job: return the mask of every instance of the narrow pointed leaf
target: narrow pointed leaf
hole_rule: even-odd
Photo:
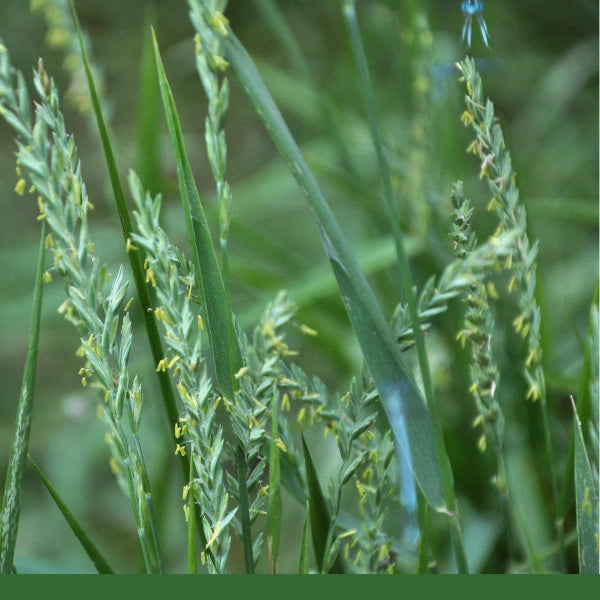
[[[17,410],[17,413],[0,516],[0,574],[12,573],[19,518],[26,458],[29,441],[33,404],[33,394],[37,361],[43,291],[43,273],[44,267],[46,227],[43,221],[41,231],[40,244],[38,254],[33,299],[31,323],[26,360]]]
[[[161,190],[160,145],[159,126],[160,96],[156,76],[152,40],[150,34],[150,25],[156,18],[156,9],[151,5],[146,10],[143,29],[144,35],[142,53],[140,64],[139,120],[138,127],[137,162],[137,170],[145,188],[153,194],[157,193]]]
[[[593,394],[593,390],[597,390],[598,382],[598,348],[599,314],[598,309],[599,281],[597,279],[594,297],[590,311],[590,318],[586,338],[585,349],[576,398],[576,408],[582,431],[589,432],[590,420],[593,416],[593,402],[598,402],[597,394]],[[572,505],[574,494],[573,488],[575,479],[574,475],[575,429],[573,430],[565,463],[565,471],[563,477],[563,486],[560,507],[561,514],[566,515]]]
[[[599,515],[599,493],[594,481],[593,475],[583,436],[580,421],[573,403],[574,414],[575,442],[575,464],[574,469],[575,481],[576,503],[577,531],[580,569],[580,574],[599,574],[599,561],[598,542],[600,538]]]
[[[99,574],[113,574],[114,572],[101,553],[86,533],[60,496],[57,491],[36,463],[29,457],[30,461],[42,480],[57,506],[65,518],[69,526],[77,538]]]
[[[301,544],[299,563],[298,574],[309,574],[309,568],[310,558],[309,560],[310,534],[311,527],[310,518],[310,508],[308,500],[306,503],[306,514]]]
[[[161,59],[156,38],[154,37],[154,49],[161,93],[169,131],[174,152],[182,202],[190,243],[194,253],[194,262],[201,286],[207,319],[207,329],[209,335],[217,380],[223,394],[231,400],[233,396],[235,373],[241,365],[241,355],[234,330],[229,297],[226,292],[215,249],[211,237],[208,225],[186,152],[179,119],[174,100]]]
[[[309,494],[308,502],[309,506],[311,530],[314,550],[318,568],[321,573],[325,567],[325,563],[328,541],[331,532],[332,522],[311,455],[303,435],[302,436],[302,444],[305,463],[307,483]],[[343,567],[338,556],[330,570],[331,573],[343,573]]]
[[[132,228],[131,220],[106,124],[103,115],[88,59],[73,1],[70,0],[72,14],[79,41],[81,56],[87,80],[90,95],[112,187],[113,193],[125,243],[131,238]],[[149,341],[154,362],[156,366],[164,356],[162,343],[153,310],[152,294],[146,282],[143,266],[143,254],[141,250],[128,252],[131,268],[141,307],[141,312]],[[157,375],[164,405],[170,423],[169,428],[170,432],[179,418],[168,372],[158,370]],[[183,457],[181,463],[184,480],[187,476],[187,458]]]
[[[280,537],[281,529],[281,516],[282,510],[280,473],[279,448],[277,445],[277,440],[279,435],[278,428],[279,413],[278,408],[279,401],[278,394],[274,392],[271,411],[271,439],[269,443],[270,449],[269,472],[269,495],[267,521],[267,537],[271,567],[271,573],[276,574],[279,554]]]
[[[249,504],[250,504],[247,485],[247,466],[245,453],[239,443],[236,449],[236,460],[238,476],[239,490],[239,509],[242,533],[242,541],[244,549],[244,557],[246,572],[248,574],[254,573],[254,563],[251,524],[249,514]]]
[[[223,41],[225,55],[242,87],[252,103],[276,146],[287,162],[294,176],[306,195],[317,221],[322,240],[337,280],[338,286],[364,356],[376,385],[389,420],[389,393],[397,394],[402,389],[401,400],[406,421],[409,446],[400,449],[407,455],[412,454],[413,473],[428,503],[436,510],[446,511],[443,487],[431,419],[423,398],[395,343],[390,327],[335,218],[321,192],[318,185],[280,113],[255,65],[233,33],[229,30]]]

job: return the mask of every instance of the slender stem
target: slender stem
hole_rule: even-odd
[[[384,150],[367,63],[356,15],[354,0],[344,0],[344,13],[356,62],[367,111],[370,129],[377,156],[378,164],[383,186],[383,197],[390,221],[397,254],[400,279],[412,322],[425,396],[431,415],[437,453],[440,464],[445,496],[452,522],[453,538],[460,572],[468,572],[465,550],[463,546],[457,507],[454,491],[453,476],[450,463],[447,458],[442,426],[434,395],[429,363],[420,324],[410,267],[403,240],[403,235],[395,206],[389,169]]]
[[[0,514],[0,574],[12,573],[15,547],[17,535],[26,459],[31,425],[33,402],[33,394],[37,361],[43,292],[43,270],[45,255],[46,222],[42,221],[40,244],[38,256],[33,298],[33,303],[27,355],[17,411],[13,441],[11,448],[2,506]]]
[[[125,243],[131,238],[132,226],[122,185],[118,173],[116,162],[93,79],[73,1],[70,0],[72,13],[79,40],[82,60],[88,82],[89,90],[107,165],[114,197]],[[165,354],[153,310],[153,304],[150,291],[145,279],[141,249],[139,252],[131,251],[128,255],[141,308],[141,312],[146,330],[154,363],[156,366]],[[168,428],[171,432],[178,419],[178,415],[175,398],[168,373],[158,369],[157,374],[161,395],[170,424]],[[183,476],[185,481],[188,471],[187,458],[183,457],[180,462]]]
[[[247,472],[246,457],[243,449],[239,443],[236,449],[236,459],[238,475],[238,482],[240,487],[239,494],[240,507],[242,530],[242,538],[244,549],[244,558],[246,574],[254,574],[254,563],[252,541],[252,535],[249,516],[249,499],[247,485]]]

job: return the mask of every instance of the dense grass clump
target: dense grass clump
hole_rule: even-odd
[[[135,60],[103,45],[84,3],[43,0],[30,3],[51,48],[29,77],[15,66],[13,40],[0,39],[0,113],[8,129],[17,175],[2,172],[5,202],[21,201],[19,218],[36,231],[37,244],[22,236],[23,259],[7,258],[34,279],[31,316],[4,293],[6,335],[25,343],[22,324],[30,326],[20,386],[8,383],[2,430],[7,467],[0,518],[0,572],[299,573],[598,573],[598,330],[597,159],[597,140],[580,135],[597,116],[597,32],[564,37],[561,48],[547,54],[521,12],[474,3],[430,9],[418,2],[332,2],[314,7],[298,3],[188,0],[187,15],[147,10]],[[523,54],[515,55],[510,31],[497,31],[496,21],[523,28]],[[510,102],[512,91],[532,72],[537,73],[528,97]],[[134,65],[140,85],[114,85]],[[577,140],[569,157],[560,152],[567,140]],[[163,24],[181,26],[180,42]],[[50,68],[59,54],[64,68]]]

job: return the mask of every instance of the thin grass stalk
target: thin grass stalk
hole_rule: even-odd
[[[415,474],[418,482],[431,505],[441,512],[447,511],[429,414],[412,375],[393,340],[390,328],[369,285],[319,188],[317,183],[254,64],[221,15],[214,13],[190,0],[194,24],[198,30],[203,49],[211,56],[212,63],[220,68],[229,63],[273,140],[308,199],[314,214],[324,247],[334,272],[349,315],[380,393],[382,405],[387,412],[390,408],[388,400],[391,390],[400,386],[403,390],[403,406],[407,413],[409,439],[419,448],[414,451]],[[211,49],[203,40],[211,40],[219,35],[225,57],[218,54],[210,54]],[[391,428],[395,426],[388,414]]]
[[[200,280],[215,371],[221,393],[227,402],[233,402],[237,385],[235,375],[242,366],[242,359],[233,321],[229,291],[219,266],[207,223],[186,152],[178,116],[174,101],[159,54],[157,41],[154,37],[155,55],[162,97],[176,160],[182,202],[191,245],[193,249],[196,271]],[[222,85],[216,105],[212,105],[211,118],[207,119],[207,147],[217,181],[221,211],[228,212],[230,203],[229,187],[223,178],[225,157],[224,134],[216,125],[223,118],[218,112],[227,108],[227,85]],[[250,504],[247,487],[244,481],[239,481],[238,486],[246,569],[253,573],[254,567],[249,510]],[[228,214],[220,216],[220,229],[221,247],[227,260],[227,248]],[[236,450],[238,476],[246,476],[248,468],[245,462],[245,453]],[[216,83],[210,80],[207,85]],[[244,455],[244,464],[240,462]]]
[[[277,574],[281,534],[281,526],[282,512],[279,449],[278,443],[279,439],[279,393],[274,389],[271,410],[271,438],[269,442],[269,450],[270,454],[269,467],[269,494],[267,524],[267,538],[269,561],[269,569],[272,574]]]
[[[389,168],[385,155],[384,147],[375,105],[373,90],[355,9],[355,0],[344,0],[343,10],[350,37],[351,46],[355,57],[361,87],[366,106],[371,137],[376,151],[380,177],[383,187],[383,199],[391,226],[392,234],[395,244],[401,284],[410,315],[421,373],[425,397],[431,417],[436,447],[450,520],[458,567],[461,573],[468,573],[468,567],[454,490],[454,480],[444,441],[443,429],[438,408],[436,404],[428,358],[418,312],[413,282],[399,219],[395,205]]]
[[[115,574],[107,561],[72,513],[55,488],[41,469],[29,455],[29,459],[34,468],[57,506],[63,515],[69,526],[78,539],[99,574]]]
[[[221,573],[225,571],[230,541],[226,523],[232,516],[228,508],[227,491],[222,484],[224,460],[222,427],[215,422],[216,404],[211,384],[204,367],[201,347],[203,320],[194,308],[198,300],[198,291],[193,265],[178,248],[173,245],[160,225],[161,209],[161,197],[152,198],[143,190],[140,179],[134,172],[130,172],[129,185],[135,208],[134,214],[136,229],[131,235],[135,250],[143,248],[146,256],[147,271],[151,276],[157,301],[156,316],[168,350],[158,367],[172,374],[183,409],[174,430],[175,454],[189,456],[194,468],[187,477],[183,495],[185,516],[188,521],[188,539],[190,518],[195,521],[202,546],[200,554],[202,561],[210,572]]]
[[[509,292],[519,289],[518,307],[519,313],[513,321],[514,330],[525,341],[527,353],[524,363],[523,374],[528,386],[526,400],[540,402],[546,459],[549,469],[553,503],[554,521],[558,536],[560,549],[559,558],[564,566],[565,562],[564,531],[561,516],[561,501],[558,486],[558,477],[554,455],[547,400],[541,341],[541,311],[536,299],[536,276],[538,243],[530,243],[527,228],[528,224],[525,207],[519,199],[519,192],[509,153],[505,146],[502,129],[495,116],[493,103],[484,97],[482,81],[473,60],[467,56],[458,66],[467,90],[465,98],[466,109],[462,116],[463,123],[473,129],[476,137],[467,149],[480,159],[480,178],[485,179],[492,194],[488,208],[494,211],[499,221],[497,232],[512,230],[518,233],[513,253],[505,264],[512,274],[508,287]]]
[[[89,90],[106,161],[114,197],[121,224],[125,247],[129,249],[129,242],[131,238],[132,225],[109,136],[90,66],[73,0],[69,0],[80,46],[81,55],[88,83]],[[158,365],[164,356],[164,350],[152,308],[154,305],[149,286],[146,281],[143,265],[143,256],[136,252],[127,252],[129,259],[141,309],[142,315],[150,346],[154,364]],[[170,425],[170,431],[174,427],[178,419],[175,398],[168,373],[157,371],[159,385],[164,406]],[[187,475],[188,467],[186,458],[182,456],[181,465],[184,480]]]
[[[193,485],[189,485],[188,492],[188,500],[190,508],[188,512],[187,542],[187,562],[188,574],[196,574],[198,570],[197,561],[196,527],[196,511],[194,508],[196,505],[195,490]],[[194,479],[193,462],[190,461],[189,481],[192,482]]]
[[[190,245],[193,250],[194,263],[197,277],[199,277],[203,303],[206,312],[208,333],[210,338],[216,376],[222,394],[229,400],[233,400],[235,387],[235,374],[241,366],[241,356],[235,334],[229,300],[210,234],[208,225],[186,152],[176,107],[161,60],[156,37],[154,37],[155,57],[167,121],[172,143],[176,158],[177,172]]]
[[[0,574],[10,574],[14,567],[14,558],[24,481],[24,474],[31,427],[35,381],[37,362],[43,293],[43,284],[45,253],[46,223],[42,222],[36,270],[27,354],[17,409],[13,439],[10,451],[8,467],[0,516]]]
[[[52,281],[52,272],[57,271],[64,279],[68,297],[58,311],[84,335],[77,353],[87,360],[80,371],[83,386],[90,383],[104,393],[104,402],[99,405],[99,412],[107,429],[107,438],[112,454],[111,462],[118,481],[129,497],[143,551],[149,558],[145,565],[150,571],[160,566],[159,548],[147,537],[153,528],[153,515],[148,500],[149,488],[139,444],[131,443],[129,434],[136,435],[140,425],[142,394],[138,378],[129,376],[128,362],[132,339],[131,323],[125,302],[128,287],[122,269],[113,277],[95,255],[89,236],[87,215],[92,208],[81,174],[74,139],[67,134],[55,84],[46,72],[41,59],[33,82],[41,102],[36,105],[35,120],[31,117],[28,94],[23,77],[12,69],[7,50],[0,44],[0,114],[17,130],[19,180],[16,190],[23,195],[27,188],[25,173],[31,182],[28,192],[37,195],[40,212],[38,219],[46,222],[51,231],[46,237],[45,245],[53,250],[54,266],[44,274],[44,281]],[[16,94],[12,83],[16,78]],[[127,418],[123,418],[127,406]]]

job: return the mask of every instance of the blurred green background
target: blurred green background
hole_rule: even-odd
[[[598,275],[598,4],[591,0],[574,0],[562,6],[545,1],[489,2],[484,7],[493,50],[484,48],[474,26],[472,56],[480,59],[485,93],[495,102],[529,219],[529,239],[539,238],[538,299],[543,311],[546,378],[558,448],[563,448],[571,426],[567,397],[576,391],[589,308]],[[450,260],[449,223],[451,182],[461,178],[478,211],[476,218],[480,240],[494,227],[484,209],[490,196],[478,178],[477,160],[464,150],[472,138],[460,123],[463,90],[450,66],[465,55],[460,40],[462,21],[459,0],[414,1],[358,1],[358,13],[409,245],[415,280],[421,284]],[[233,29],[259,65],[345,231],[350,236],[389,317],[401,298],[360,91],[338,0],[278,0],[306,63],[298,65],[269,26],[260,1],[231,0],[226,13]],[[247,331],[279,288],[287,288],[300,305],[298,318],[320,332],[316,341],[292,336],[290,344],[300,349],[299,364],[340,392],[360,366],[360,356],[322,250],[314,223],[303,198],[234,80],[232,90],[227,126],[228,174],[234,196],[230,244],[234,311]],[[32,454],[120,572],[135,572],[141,565],[129,509],[110,473],[100,424],[94,414],[95,397],[79,385],[76,334],[55,311],[65,297],[59,281],[46,287],[31,445]],[[144,162],[139,150],[141,91],[140,59],[149,16],[154,24],[200,189],[215,224],[213,184],[204,149],[205,98],[194,64],[191,26],[186,2],[79,0],[76,4],[103,87],[103,98],[122,175]],[[4,478],[26,345],[39,226],[35,201],[16,195],[13,133],[0,121],[0,289],[2,310],[0,314],[0,482]],[[15,64],[28,78],[40,55],[65,96],[63,104],[68,130],[74,132],[90,197],[95,207],[92,235],[101,256],[112,268],[126,261],[97,135],[89,116],[79,112],[66,93],[73,80],[63,66],[64,54],[47,43],[45,21],[22,0],[0,0],[0,35]],[[435,378],[444,393],[443,410],[459,495],[490,525],[487,483],[493,459],[484,457],[471,464],[477,434],[469,427],[475,412],[467,392],[466,368],[453,339],[461,315],[459,303],[442,316],[428,338]],[[16,556],[22,571],[91,572],[89,563],[36,476],[28,474]],[[148,378],[146,447],[156,478],[173,476],[164,529],[170,569],[182,570],[184,529],[178,504],[180,486],[172,459],[160,460],[170,454],[141,334],[132,368]],[[184,228],[179,209],[174,168],[160,107],[155,114],[160,133],[160,168],[150,185],[164,195],[165,227],[184,245]],[[426,17],[432,36],[424,56],[416,50],[414,19],[420,13]],[[522,393],[519,369],[506,353],[506,395]],[[527,430],[539,430],[539,412],[519,403],[515,416]],[[482,550],[480,560],[483,570],[502,568]],[[512,307],[500,305],[497,320],[510,323]],[[430,77],[429,87],[419,94],[421,76]],[[540,468],[535,459],[524,470]]]

